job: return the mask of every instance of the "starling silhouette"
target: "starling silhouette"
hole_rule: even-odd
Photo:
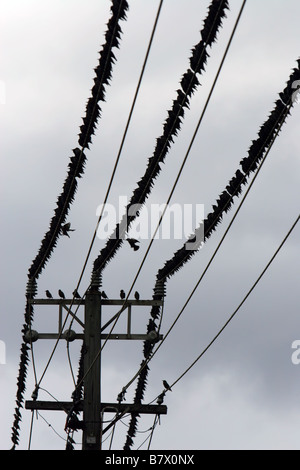
[[[61,227],[62,234],[69,237],[70,238],[69,234],[68,233],[68,232],[73,231],[75,231],[75,229],[71,229],[70,226],[71,228],[71,223],[67,223]]]
[[[80,299],[81,297],[78,292],[77,289],[75,289],[72,294],[74,297],[75,298],[76,298]]]
[[[136,300],[139,300],[140,298],[140,296],[138,292],[136,291],[134,295]]]
[[[105,292],[106,291],[102,291],[101,293],[101,297],[105,299],[107,299],[108,298]]]
[[[52,295],[49,290],[46,290],[46,294],[47,298],[51,299],[52,297],[53,299]]]
[[[163,380],[163,384],[166,390],[172,391],[170,386],[169,385],[166,380]]]
[[[121,299],[125,299],[125,294],[124,290],[121,290],[120,293],[120,297]]]
[[[137,244],[139,243],[139,241],[135,239],[131,238],[128,238],[126,239],[133,250],[136,251],[140,248]]]
[[[58,292],[59,296],[63,299],[65,299],[65,296],[62,290],[59,289]]]

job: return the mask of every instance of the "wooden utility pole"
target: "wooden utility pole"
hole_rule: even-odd
[[[83,418],[84,423],[82,445],[82,450],[100,450],[101,446],[101,424],[100,420],[101,414],[101,388],[100,384],[101,380],[101,295],[99,291],[88,291],[85,300],[85,316],[84,341],[85,345],[84,368],[84,395]]]

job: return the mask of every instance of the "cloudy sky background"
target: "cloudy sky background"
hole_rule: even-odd
[[[0,109],[1,129],[1,316],[0,339],[6,343],[6,364],[0,365],[1,403],[1,449],[10,448],[25,301],[27,271],[48,228],[66,173],[71,150],[77,146],[77,136],[91,87],[110,12],[109,0],[70,1],[1,0],[1,80],[7,90]],[[300,366],[292,363],[292,343],[300,338],[299,301],[299,226],[297,226],[276,259],[232,322],[203,357],[166,397],[168,416],[163,416],[153,435],[152,449],[299,449],[300,389]],[[171,202],[182,204],[204,204],[206,215],[235,172],[285,84],[299,56],[299,27],[300,5],[297,0],[248,0],[221,75]],[[145,403],[152,401],[162,390],[162,378],[172,384],[202,351],[236,308],[265,266],[299,214],[299,127],[300,107],[296,103],[218,254],[178,323],[151,363]],[[70,239],[60,238],[57,248],[38,282],[38,299],[48,289],[55,295],[59,287],[69,296],[76,286],[97,223],[96,210],[103,201],[127,120],[158,6],[158,1],[134,0],[129,2],[128,20],[121,23],[123,33],[111,84],[106,90],[106,101],[90,151],[86,151],[88,162],[69,216],[75,231]],[[191,48],[200,41],[199,33],[210,2],[193,0],[165,0],[135,110],[109,199],[111,204],[118,204],[119,196],[130,197],[152,153],[182,76],[188,67]],[[204,105],[242,2],[231,0],[228,16],[213,48],[209,50],[210,58],[179,135],[172,147],[146,206],[166,202]],[[168,282],[162,329],[163,335],[175,319],[207,264],[233,215],[237,201],[217,231],[189,263]],[[102,353],[102,401],[114,401],[122,388],[136,372],[142,359],[142,342],[108,341]],[[150,240],[142,240],[139,252],[134,253],[125,243],[103,273],[103,287],[110,298],[118,298],[120,289],[129,290]],[[70,400],[73,384],[65,343],[61,341],[40,387],[39,399]],[[135,287],[143,299],[151,298],[157,271],[184,241],[158,239],[153,245]],[[44,412],[33,424],[32,449],[64,449],[65,414],[59,412]],[[36,307],[33,328],[41,332],[54,331],[58,322],[55,308]],[[54,343],[40,340],[34,346],[37,374],[41,376]],[[146,308],[132,313],[135,332],[144,334],[150,311]],[[97,238],[79,291],[83,292],[89,283],[92,263],[105,242]],[[23,410],[19,449],[27,449],[31,413]],[[112,448],[123,448],[128,422],[127,418],[117,426]],[[30,363],[25,399],[30,399],[35,384]],[[70,348],[73,368],[76,376],[79,344],[71,343]],[[154,416],[139,419],[139,431],[150,430]],[[142,432],[137,435],[133,449],[138,448],[150,433]],[[128,403],[134,398],[135,382],[125,395]],[[125,332],[122,319],[114,332]],[[115,311],[103,311],[104,322]],[[81,435],[77,433],[75,439],[81,449]]]

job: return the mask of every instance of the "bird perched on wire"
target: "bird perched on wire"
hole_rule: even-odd
[[[140,296],[138,292],[136,291],[134,295],[136,300],[139,300],[140,298]]]
[[[48,298],[50,299],[53,298],[52,295],[49,290],[44,291],[46,292],[47,299]]]
[[[120,297],[121,299],[125,299],[125,295],[126,297],[124,290],[121,290],[120,293]]]
[[[65,296],[62,290],[59,289],[58,292],[59,296],[63,299],[65,299]]]
[[[140,248],[137,244],[139,243],[139,241],[135,239],[131,238],[128,238],[126,239],[133,250],[136,251]]]
[[[70,226],[71,228],[71,223],[67,223],[65,224],[61,227],[61,231],[63,235],[68,236],[70,239],[69,233],[67,232],[75,231],[75,229],[71,229]]]
[[[74,297],[75,298],[76,298],[80,299],[81,297],[78,292],[77,289],[75,289],[72,294]]]
[[[163,384],[166,390],[172,391],[170,386],[169,385],[166,380],[163,380]]]

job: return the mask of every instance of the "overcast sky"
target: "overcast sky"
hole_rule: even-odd
[[[110,13],[110,0],[0,0],[1,36],[1,221],[1,316],[0,339],[6,346],[5,364],[0,364],[1,404],[1,449],[9,449],[14,410],[28,269],[48,228],[67,170],[91,88]],[[292,363],[292,343],[300,338],[299,299],[299,226],[297,226],[264,276],[237,315],[209,350],[165,397],[168,413],[155,428],[151,449],[299,449],[300,389],[300,366]],[[170,204],[204,204],[204,214],[208,213],[245,156],[261,125],[265,122],[299,57],[299,27],[300,5],[298,0],[248,0],[218,82]],[[299,214],[299,128],[300,106],[296,103],[217,255],[180,319],[151,362],[145,403],[149,403],[163,390],[162,378],[173,384],[203,350],[233,312],[262,271]],[[78,281],[97,222],[96,210],[103,201],[127,120],[158,6],[159,0],[130,0],[127,18],[121,25],[123,32],[110,86],[106,87],[106,100],[93,144],[86,152],[88,162],[68,218],[76,230],[69,238],[61,237],[51,259],[39,279],[37,298],[43,298],[47,288],[56,296],[60,287],[69,297]],[[176,94],[183,73],[187,70],[192,47],[199,42],[202,25],[210,2],[206,0],[164,0],[139,96],[109,198],[111,204],[117,205],[120,196],[129,198],[142,175]],[[216,74],[242,1],[229,0],[230,10],[216,42],[210,50],[206,71],[199,79],[201,83],[191,100],[181,130],[171,149],[146,205],[166,202]],[[189,263],[168,281],[161,334],[165,334],[187,299],[211,257],[234,213],[239,200],[235,204],[215,233]],[[114,402],[122,388],[134,376],[143,358],[141,341],[108,341],[102,353],[102,401]],[[110,298],[118,298],[120,289],[130,288],[150,241],[143,239],[138,253],[125,244],[103,272],[103,287]],[[73,386],[66,345],[62,340],[41,384],[40,400],[70,400]],[[157,271],[185,241],[158,239],[153,244],[135,286],[143,299],[151,299]],[[31,449],[65,449],[64,413],[43,411],[33,427]],[[36,306],[33,328],[40,332],[53,332],[57,327],[57,309]],[[41,376],[54,343],[49,340],[39,340],[34,346],[37,375]],[[144,333],[149,319],[149,308],[133,310],[134,333]],[[80,289],[83,293],[89,283],[92,263],[106,241],[96,238]],[[147,437],[154,417],[140,418],[133,449],[138,448]],[[23,409],[19,449],[27,449],[31,414]],[[129,418],[125,418],[116,428],[112,449],[123,449]],[[77,375],[79,342],[69,345],[73,371]],[[30,362],[25,399],[30,400],[34,385],[33,369]],[[125,397],[128,403],[133,400],[136,384],[132,383]],[[124,333],[125,321],[121,320],[114,332]],[[105,321],[116,311],[108,309],[102,313]],[[81,449],[81,434],[77,433],[75,439]]]

